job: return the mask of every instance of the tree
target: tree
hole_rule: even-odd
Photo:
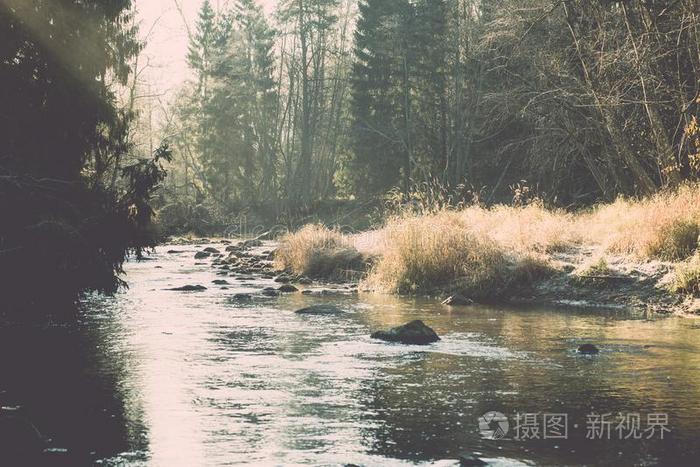
[[[161,161],[169,156],[164,147],[154,159],[146,160],[119,176],[121,182],[114,187],[99,181],[108,170],[120,170],[115,154],[130,151],[124,136],[130,115],[116,108],[110,80],[124,85],[130,72],[128,62],[140,49],[133,28],[129,27],[130,0],[57,2],[6,0],[0,6],[0,98],[4,109],[12,109],[13,115],[2,114],[0,161],[0,256],[1,292],[8,307],[32,304],[42,298],[55,305],[75,299],[79,292],[89,289],[113,292],[121,282],[118,275],[126,255],[154,244],[149,197],[163,176]],[[35,283],[42,283],[42,294],[33,291]]]

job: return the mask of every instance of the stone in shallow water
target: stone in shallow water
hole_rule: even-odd
[[[299,309],[294,312],[298,314],[321,315],[331,315],[340,314],[344,312],[342,309],[334,305],[323,304],[319,305],[314,305],[300,309]]]
[[[592,355],[597,354],[599,353],[599,349],[593,344],[587,343],[580,345],[577,350],[578,353],[586,355]]]
[[[235,293],[232,298],[234,301],[245,302],[250,301],[252,300],[252,296],[250,294],[244,293]]]
[[[270,297],[275,297],[280,295],[280,292],[276,290],[271,290],[265,289],[261,291],[261,293],[262,295]]]
[[[218,254],[221,252],[217,249],[212,247],[208,247],[203,250],[205,252]]]
[[[212,282],[217,285],[227,285],[230,283],[226,280],[222,279],[215,279],[217,280],[213,280]]]
[[[199,251],[201,252],[197,252],[194,257],[196,259],[201,259],[209,257],[211,254],[211,253],[204,251]]]
[[[392,328],[386,331],[379,331],[372,333],[370,337],[390,342],[399,342],[404,344],[423,345],[429,344],[441,340],[433,329],[424,324],[421,320],[415,320],[403,325]]]
[[[184,285],[184,286],[167,289],[167,290],[176,291],[201,291],[206,290],[208,289],[204,286],[200,285]]]
[[[297,292],[298,290],[295,286],[288,284],[284,284],[278,288],[279,291],[283,293],[288,293]]]
[[[474,302],[470,299],[463,296],[459,294],[455,294],[450,296],[441,302],[443,305],[456,306],[461,306],[472,305]]]
[[[459,456],[459,463],[460,467],[469,467],[484,466],[489,465],[475,455],[471,453],[464,453]]]

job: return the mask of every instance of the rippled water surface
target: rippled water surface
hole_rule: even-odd
[[[195,247],[180,246],[178,255],[159,248],[154,260],[127,264],[129,290],[110,298],[94,296],[83,301],[80,326],[0,329],[1,365],[0,404],[23,406],[35,426],[76,465],[95,462],[110,465],[196,466],[246,463],[258,465],[330,464],[387,465],[424,463],[452,466],[460,453],[471,452],[497,465],[540,464],[694,464],[699,453],[700,322],[686,318],[653,318],[623,313],[481,307],[451,309],[433,301],[350,293],[346,288],[333,295],[309,296],[297,293],[239,304],[231,296],[276,284],[266,278],[244,282],[228,276],[229,287],[212,284],[218,277],[208,263],[195,264]],[[644,426],[648,413],[667,413],[669,431],[661,438],[620,440],[613,425],[611,439],[587,440],[587,414],[639,413]],[[515,413],[567,413],[568,439],[515,440]],[[369,339],[369,332],[419,318],[436,330],[444,339],[427,347],[387,344]],[[482,438],[477,417],[488,411],[499,411],[510,418],[510,433],[501,441]],[[333,303],[348,311],[340,316],[294,315],[296,309],[316,303]],[[591,358],[575,354],[574,348],[581,342],[595,342],[603,352]],[[186,293],[163,290],[187,284],[207,285],[207,291]]]

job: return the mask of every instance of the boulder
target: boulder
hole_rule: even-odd
[[[274,279],[275,282],[282,283],[287,283],[291,282],[291,278],[287,275],[285,274],[281,274]]]
[[[283,293],[288,293],[297,292],[298,290],[296,287],[290,284],[285,284],[276,289]]]
[[[184,286],[167,289],[167,290],[176,291],[200,291],[207,290],[207,287],[200,285],[184,285]]]
[[[197,252],[194,257],[195,259],[199,259],[208,258],[211,254],[210,252],[202,251],[198,252]]]
[[[265,296],[272,297],[276,297],[280,295],[280,292],[276,290],[272,289],[274,290],[262,290],[261,294]]]
[[[297,280],[297,283],[304,285],[309,285],[313,283],[313,282],[310,278],[303,276]]]
[[[577,350],[578,353],[586,355],[594,355],[599,353],[599,349],[593,344],[587,343],[580,345]]]
[[[461,306],[472,305],[474,302],[470,299],[463,296],[459,294],[455,294],[448,297],[440,303],[444,305],[455,306]]]
[[[208,247],[203,250],[205,252],[216,254],[219,254],[220,252],[219,250],[213,247]]]
[[[372,333],[370,337],[390,342],[399,342],[404,344],[425,345],[441,340],[433,329],[424,324],[421,320],[415,320],[403,325],[392,328],[386,331],[379,331]]]
[[[226,280],[222,279],[215,279],[217,280],[213,280],[212,282],[217,285],[227,285],[230,283]]]
[[[334,305],[324,304],[319,305],[314,305],[300,309],[299,309],[294,312],[298,314],[317,315],[334,315],[343,313],[344,311],[338,307]]]

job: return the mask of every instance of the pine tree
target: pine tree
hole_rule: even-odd
[[[399,182],[403,150],[397,126],[397,110],[399,106],[397,91],[400,67],[395,46],[396,25],[399,20],[398,2],[387,0],[365,0],[359,4],[359,16],[355,33],[354,62],[352,72],[352,107],[353,123],[351,136],[353,152],[348,169],[353,190],[358,195],[372,195],[386,190]]]
[[[205,0],[199,12],[195,33],[191,36],[188,48],[187,60],[189,65],[197,74],[198,90],[200,95],[203,99],[207,99],[208,84],[208,80],[212,73],[216,56],[216,46],[221,42],[220,32],[217,27],[216,14],[211,5],[209,0]]]

